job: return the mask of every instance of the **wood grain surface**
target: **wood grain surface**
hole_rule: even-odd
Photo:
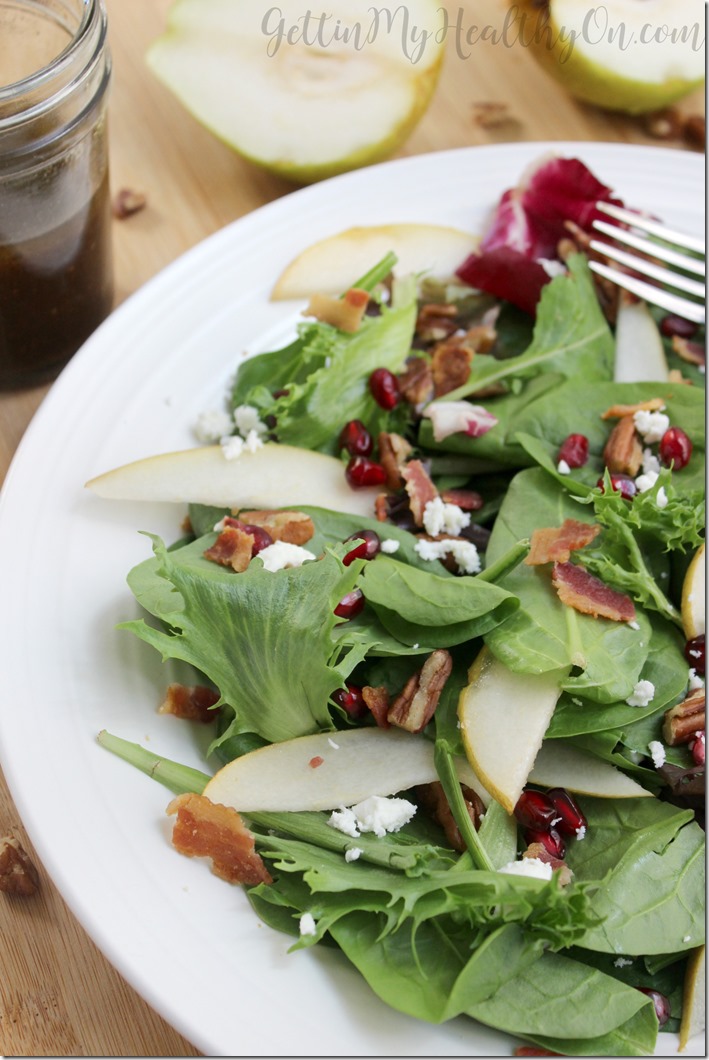
[[[114,73],[110,104],[112,189],[133,188],[147,196],[147,207],[127,220],[113,222],[118,304],[179,255],[227,223],[292,190],[293,186],[246,163],[199,125],[153,77],[143,62],[147,46],[164,28],[169,0],[107,0]],[[28,899],[0,897],[0,1053],[6,1056],[193,1056],[199,1053],[149,1008],[106,961],[67,908],[40,864],[40,893]],[[642,120],[604,112],[576,102],[542,71],[527,48],[477,43],[463,60],[449,41],[443,73],[432,105],[400,154],[413,155],[454,147],[508,141],[575,140],[657,144]],[[21,437],[49,388],[0,394],[0,482],[4,478]],[[460,10],[468,25],[501,27],[505,11],[504,0],[447,1],[452,18]],[[0,775],[0,834],[14,834],[31,854],[32,847],[7,788]],[[505,121],[489,128],[478,119],[484,104],[503,104]],[[705,113],[702,91],[681,103],[684,113]],[[685,148],[679,140],[665,145]]]

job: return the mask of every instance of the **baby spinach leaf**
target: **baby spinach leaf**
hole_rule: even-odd
[[[492,652],[511,670],[534,673],[574,668],[578,671],[564,681],[563,688],[602,703],[610,703],[626,699],[631,693],[648,655],[650,632],[648,620],[641,611],[637,612],[638,631],[625,624],[581,614],[561,603],[551,583],[550,566],[532,567],[522,564],[500,582],[502,586],[519,598],[520,607],[504,624],[489,631],[484,637]],[[487,562],[493,562],[516,541],[536,528],[560,526],[567,517],[590,523],[590,512],[556,487],[542,469],[521,470],[513,479],[495,525],[487,550]]]

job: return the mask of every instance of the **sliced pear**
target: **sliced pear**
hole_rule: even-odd
[[[335,458],[317,452],[275,443],[268,443],[253,453],[245,452],[236,459],[228,460],[219,446],[206,446],[148,457],[111,470],[90,480],[85,486],[102,498],[136,501],[191,502],[236,508],[280,508],[305,504],[357,515],[373,516],[377,488],[351,489],[345,478],[343,464]]]
[[[645,381],[668,382],[668,368],[661,336],[657,325],[646,303],[632,301],[621,293],[618,309],[615,334],[616,342],[614,381],[624,383]]]
[[[469,671],[469,683],[461,693],[458,710],[462,738],[468,759],[474,772],[484,786],[508,813],[512,813],[530,774],[561,691],[558,671],[536,675],[513,672],[496,659],[487,648],[483,648]]]
[[[385,158],[401,145],[425,112],[436,86],[445,50],[439,0],[412,0],[393,11],[373,7],[369,0],[330,0],[325,11],[310,11],[298,0],[281,0],[277,6],[260,5],[252,0],[177,0],[170,7],[166,32],[150,46],[147,57],[149,67],[199,121],[243,156],[269,170],[299,182],[313,181]]]
[[[683,997],[682,1013],[679,1036],[679,1051],[682,1052],[687,1046],[692,1038],[703,1033],[705,1026],[706,992],[706,957],[705,946],[701,946],[692,952],[689,958],[685,974]]]
[[[688,640],[705,633],[706,581],[705,558],[705,545],[702,544],[692,560],[686,572],[682,587],[681,608],[681,617],[685,635]]]
[[[587,0],[521,0],[522,15],[531,21],[525,32],[535,56],[549,73],[579,99],[612,110],[636,113],[660,110],[681,98],[704,81],[704,23],[697,0],[614,0],[613,5],[592,7]]]
[[[575,793],[604,798],[652,797],[650,793],[609,763],[584,752],[562,740],[548,740],[542,744],[528,778],[530,782],[547,788],[562,787]]]
[[[456,228],[425,224],[392,224],[351,228],[319,241],[306,249],[289,264],[278,279],[271,295],[273,300],[306,298],[315,293],[341,295],[391,250],[396,254],[398,261],[394,269],[395,275],[419,273],[445,278],[451,276],[478,244],[478,238]]]
[[[354,804],[372,795],[388,796],[420,784],[438,780],[433,758],[432,741],[394,729],[364,728],[306,736],[260,748],[228,763],[207,784],[204,793],[211,800],[245,812],[326,810]],[[473,786],[487,805],[491,799],[465,762],[461,760],[459,774],[462,782]]]

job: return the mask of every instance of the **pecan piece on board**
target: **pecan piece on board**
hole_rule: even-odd
[[[603,458],[606,466],[611,473],[627,474],[634,478],[638,473],[642,464],[642,447],[635,428],[634,418],[631,414],[620,418],[610,434],[603,451]]]
[[[0,838],[0,891],[9,894],[27,897],[37,892],[39,885],[39,878],[38,873],[32,861],[18,840],[8,835]]]
[[[389,723],[405,729],[413,733],[421,732],[434,714],[442,691],[452,669],[452,658],[445,649],[436,649],[427,659],[420,671],[411,676],[401,692],[392,703],[387,716]]]
[[[689,742],[697,732],[705,729],[705,688],[696,688],[685,699],[665,712],[663,727],[663,738],[668,745],[673,746]]]

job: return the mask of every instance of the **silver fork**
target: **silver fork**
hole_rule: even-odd
[[[594,230],[655,260],[631,253],[609,242],[593,239],[589,242],[591,249],[655,282],[648,282],[604,263],[593,260],[589,264],[593,271],[648,302],[693,322],[703,324],[705,320],[705,283],[692,277],[705,277],[705,244],[703,240],[669,228],[662,224],[611,204],[599,202],[596,208],[620,224],[614,224],[599,220],[592,222]],[[638,234],[638,230],[663,241],[659,243]],[[632,226],[635,231],[622,227],[622,223]],[[670,268],[657,264],[657,259],[667,264]]]

